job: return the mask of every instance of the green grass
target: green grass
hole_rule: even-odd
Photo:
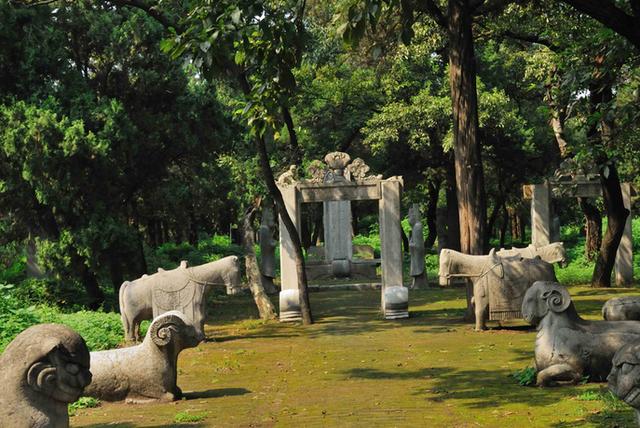
[[[68,412],[70,416],[75,416],[80,409],[95,408],[101,406],[101,401],[95,398],[91,397],[80,397],[76,402],[69,404],[68,408]]]
[[[200,422],[206,419],[208,413],[191,413],[188,411],[182,411],[175,414],[174,422],[179,423],[193,423]]]

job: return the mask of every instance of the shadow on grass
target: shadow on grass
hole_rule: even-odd
[[[549,426],[553,428],[568,428],[583,427],[587,423],[593,424],[597,427],[608,428],[615,428],[632,427],[636,425],[634,412],[630,409],[622,411],[604,410],[597,413],[591,414],[579,420],[571,421],[560,421]]]
[[[216,398],[228,396],[237,396],[247,394],[252,392],[244,388],[220,388],[218,389],[211,389],[204,391],[192,391],[183,393],[183,398],[187,400],[207,398]]]

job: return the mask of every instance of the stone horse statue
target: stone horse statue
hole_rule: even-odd
[[[486,320],[504,320],[521,318],[521,306],[524,295],[528,288],[537,280],[557,281],[554,270],[552,265],[538,258],[529,259],[520,257],[499,257],[493,248],[487,256],[468,255],[449,249],[442,249],[440,254],[439,271],[441,283],[445,283],[452,277],[469,278],[473,284],[473,294],[472,303],[475,313],[475,331],[486,330]]]
[[[558,263],[560,267],[566,267],[567,261],[567,254],[563,242],[556,242],[539,247],[537,247],[531,244],[524,248],[501,249],[496,254],[502,257],[509,257],[518,256],[526,258],[533,258],[538,257],[550,264]]]
[[[154,318],[163,313],[173,310],[178,310],[187,316],[194,324],[199,335],[203,335],[206,312],[206,292],[210,286],[226,286],[228,294],[236,294],[241,290],[240,275],[240,270],[237,256],[229,256],[216,261],[193,267],[188,267],[186,262],[182,262],[180,266],[175,269],[167,271],[160,269],[154,275],[146,275],[134,281],[125,281],[119,291],[120,312],[127,341],[137,341],[141,339],[139,332],[139,325],[142,320]]]

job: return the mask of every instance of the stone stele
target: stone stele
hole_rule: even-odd
[[[0,397],[0,426],[5,427],[56,428],[69,426],[68,404],[77,400],[91,381],[92,377],[89,370],[90,356],[85,342],[81,336],[66,326],[55,324],[43,324],[29,327],[21,333],[9,344],[0,358],[0,383],[4,389]]]
[[[93,375],[93,382],[85,391],[85,395],[94,397],[107,401],[116,401],[125,400],[129,402],[172,401],[180,398],[182,393],[177,384],[177,361],[179,353],[184,349],[197,346],[202,338],[195,327],[185,315],[177,311],[169,311],[155,318],[150,325],[144,340],[141,344],[131,347],[91,353],[91,368]]]
[[[547,386],[563,383],[577,383],[585,376],[589,376],[589,381],[604,381],[611,370],[613,356],[624,344],[640,341],[640,324],[636,321],[590,321],[582,319],[578,314],[572,302],[568,290],[557,282],[537,281],[526,292],[522,306],[523,318],[532,325],[537,325],[538,332],[535,344],[535,363],[537,371],[537,385]]]
[[[612,393],[630,406],[635,409],[637,425],[640,426],[640,341],[622,346],[615,354],[612,361],[612,369],[607,379],[609,388]]]
[[[234,294],[240,291],[240,270],[237,256],[229,256],[216,261],[193,267],[188,267],[185,261],[175,269],[166,271],[160,270],[152,275],[146,275],[134,281],[125,281],[122,285],[119,292],[119,299],[121,316],[127,341],[140,341],[139,326],[142,320],[150,319],[168,311],[177,310],[185,314],[194,324],[199,333],[204,337],[203,331],[206,314],[206,293],[211,286],[226,286],[228,294]]]
[[[261,259],[260,267],[262,275],[271,278],[275,278],[275,249],[278,243],[273,237],[274,235],[275,223],[273,211],[268,208],[263,208],[261,223],[259,230],[259,239],[261,254]]]

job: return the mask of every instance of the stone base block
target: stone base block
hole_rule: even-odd
[[[331,271],[333,275],[338,278],[345,277],[349,277],[351,269],[350,270],[351,265],[350,261],[346,259],[342,259],[340,260],[333,260],[331,263]]]
[[[350,273],[348,276],[354,279],[375,280],[379,278],[376,273],[376,269],[380,262],[376,260],[359,260],[350,262]],[[333,271],[335,267],[331,264],[324,263],[306,263],[306,271],[308,280],[328,280],[336,277]]]
[[[279,295],[279,300],[280,314],[279,318],[281,322],[300,321],[302,318],[300,304],[299,291],[294,289],[290,289],[286,290],[282,290]]]
[[[409,317],[408,310],[408,288],[401,286],[392,286],[384,288],[384,319],[396,319],[407,318]]]

